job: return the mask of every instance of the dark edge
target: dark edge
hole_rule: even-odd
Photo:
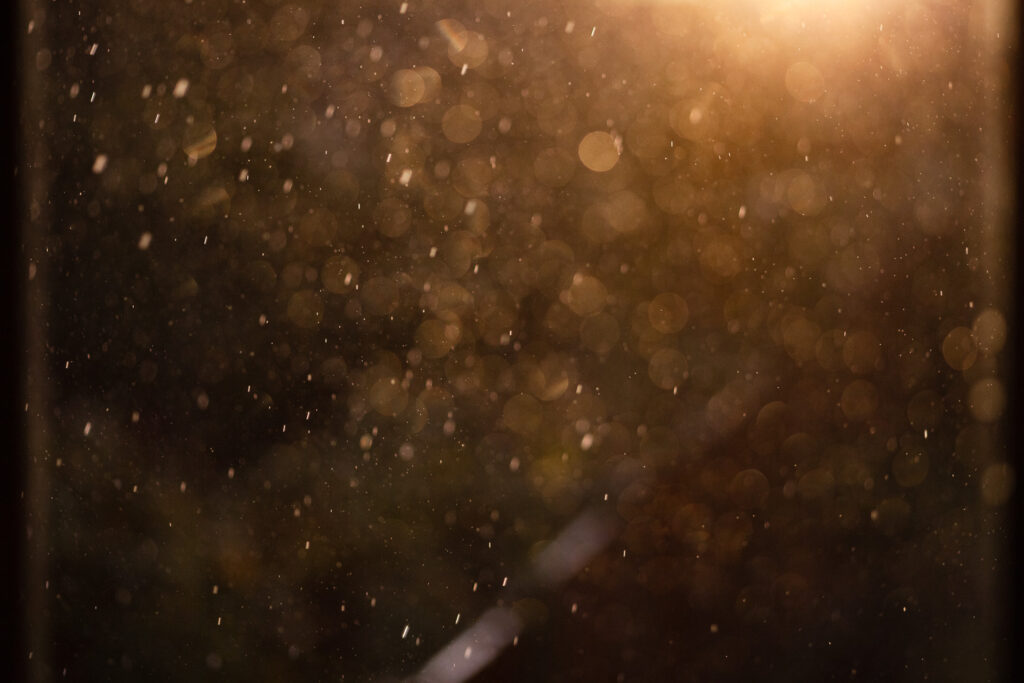
[[[1024,8],[1014,2],[1015,22],[1011,29],[1017,30],[1010,43],[1006,64],[1009,76],[1006,119],[1007,144],[1011,154],[1009,169],[1008,189],[1013,195],[1006,227],[1010,235],[1011,260],[1009,278],[1011,309],[1008,342],[1006,349],[1008,393],[1006,432],[1008,455],[1016,473],[1016,484],[1007,515],[1007,541],[1004,585],[1009,594],[1004,618],[1005,648],[1010,660],[1005,681],[1024,681],[1024,619],[1022,615],[1024,588],[1021,584],[1021,569],[1024,564],[1021,545],[1024,540],[1021,533],[1024,520],[1024,458],[1021,453],[1024,442],[1024,424],[1022,383],[1024,379],[1024,361],[1021,357],[1022,334],[1024,330],[1024,279],[1021,266],[1024,262],[1024,238],[1021,233],[1024,217],[1021,200],[1024,195],[1024,133],[1019,129],[1024,121],[1024,85],[1021,81],[1024,70],[1024,55],[1020,43],[1024,33]]]
[[[12,627],[5,630],[3,659],[8,663],[8,680],[23,681],[27,673],[25,617],[26,558],[25,523],[26,464],[25,417],[22,407],[24,392],[24,320],[22,190],[24,184],[20,138],[24,129],[20,67],[22,15],[19,0],[1,2],[3,13],[0,17],[6,33],[3,49],[3,81],[7,89],[5,106],[0,107],[3,128],[1,156],[2,162],[2,217],[0,221],[3,237],[0,276],[4,279],[0,290],[5,300],[5,330],[0,336],[0,383],[4,400],[2,445],[0,451],[3,510],[3,521],[7,547],[4,553],[6,584],[3,593],[5,620]]]

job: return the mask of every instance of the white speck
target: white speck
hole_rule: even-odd
[[[93,91],[90,96],[90,103],[95,101],[95,97],[96,95],[95,91]]]
[[[177,81],[173,90],[173,96],[179,99],[185,96],[189,88],[190,83],[189,83],[188,79],[182,78]]]
[[[386,163],[388,163],[391,161],[392,155],[391,153],[388,153],[386,157]]]
[[[746,213],[746,209],[745,205],[741,205],[741,206],[738,211],[738,217],[741,219],[745,217]]]
[[[266,325],[268,321],[268,319],[266,315],[265,314],[261,314],[258,319],[258,322],[261,327]]]
[[[249,175],[248,169],[243,168],[240,172],[238,178],[239,182],[247,182]]]
[[[456,626],[459,622],[461,617],[461,613],[457,613],[455,620],[455,621]]]
[[[325,111],[325,117],[329,119],[332,118],[335,112],[335,107],[332,103],[332,105],[328,105]]]
[[[466,647],[464,654],[464,658],[468,660],[471,656],[472,652],[472,647],[470,646],[471,647]]]
[[[405,639],[408,634],[410,629],[410,625],[405,625],[401,635],[402,639]]]
[[[412,177],[412,170],[407,168],[402,171],[399,179],[399,183],[404,186],[408,186],[410,181]]]
[[[507,576],[503,578],[502,587],[507,587],[508,582],[508,578]]]
[[[595,25],[592,29],[590,36],[593,38],[596,32],[596,27]]]
[[[152,234],[149,232],[143,232],[139,239],[138,246],[139,250],[147,250],[151,244],[152,238]]]
[[[309,550],[310,548],[310,541],[307,540],[305,543],[305,550]]]
[[[478,583],[476,582],[475,581],[472,588],[472,592],[476,592],[478,587]]]
[[[460,75],[464,75],[467,73],[468,69],[468,64],[464,63],[461,68]]]
[[[98,45],[97,43],[93,43],[90,48],[89,53],[90,56],[94,56],[96,53],[98,49]]]
[[[580,444],[581,449],[585,451],[589,450],[592,447],[594,439],[592,434],[588,433],[582,437]]]
[[[406,2],[402,2],[399,9],[399,14],[404,14],[406,13],[408,8],[408,3]]]
[[[84,435],[87,436],[89,435],[92,429],[92,425],[91,422],[87,422],[85,425],[83,432]]]
[[[923,435],[924,439],[927,439],[928,437],[928,430],[926,429],[923,430]]]
[[[571,613],[575,615],[578,611],[578,605],[577,603],[573,603],[571,607]]]
[[[28,23],[27,29],[27,33],[30,34],[33,32],[35,24],[34,20],[30,20]]]
[[[293,181],[290,179],[286,179],[283,184],[282,188],[284,193],[288,193],[292,190],[293,186]]]
[[[160,117],[160,113],[159,112],[155,115],[154,120],[154,124],[159,122]]]
[[[437,247],[431,247],[429,252],[429,256],[430,258],[434,258],[436,256],[437,252]]]
[[[141,94],[142,99],[146,99],[150,96],[152,91],[152,87],[150,84],[146,84],[143,88]]]
[[[80,91],[80,87],[78,83],[73,83],[69,90],[69,96],[72,98],[76,98]]]
[[[466,202],[464,212],[466,216],[471,216],[475,213],[477,206],[477,202],[475,199],[471,199]]]
[[[574,21],[570,20],[571,21],[568,21],[565,27],[565,33],[570,35],[573,31],[575,27],[575,25]]]
[[[94,163],[92,167],[92,172],[95,174],[99,174],[103,173],[107,166],[108,161],[108,157],[104,154],[100,154],[95,158]]]

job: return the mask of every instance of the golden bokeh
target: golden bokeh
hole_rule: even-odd
[[[793,98],[804,103],[812,103],[818,100],[825,91],[825,80],[820,70],[812,63],[805,61],[796,61],[788,67],[785,74],[785,81],[786,89]]]
[[[583,137],[578,146],[578,156],[583,165],[590,170],[601,173],[609,171],[618,164],[620,153],[615,138],[609,133],[602,131],[592,131]]]
[[[1004,645],[994,613],[1017,471],[1007,447],[1014,427],[1008,210],[1007,82],[1011,18],[986,2],[611,0],[341,3],[324,0],[24,3],[18,43],[25,63],[18,182],[24,183],[25,249],[16,251],[33,343],[24,364],[32,511],[29,613],[42,624],[18,658],[43,679],[67,666],[68,678],[173,678],[183,670],[237,678],[391,680],[494,679],[675,681],[683,670],[693,679],[996,679]]]
[[[879,403],[879,398],[877,389],[871,382],[858,379],[848,384],[842,391],[840,405],[844,415],[851,421],[860,422],[867,420],[875,413]]]
[[[392,102],[401,107],[410,107],[419,103],[427,93],[427,86],[421,73],[414,69],[400,69],[393,74],[390,81],[389,95]]]
[[[468,105],[460,104],[449,108],[445,113],[442,119],[442,130],[446,138],[452,142],[462,144],[473,141],[482,131],[482,120],[478,110]]]
[[[686,324],[689,316],[689,310],[685,299],[679,295],[671,292],[663,292],[655,297],[648,305],[648,315],[652,328],[664,334],[671,334],[682,330]]]

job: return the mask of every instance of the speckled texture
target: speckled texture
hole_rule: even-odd
[[[26,258],[31,319],[41,340],[28,376],[32,482],[32,671],[38,680],[400,681],[493,606],[513,607],[523,629],[477,681],[653,681],[1000,680],[1007,644],[1000,630],[1005,507],[1016,475],[1005,459],[1007,297],[1004,55],[998,2],[639,2],[632,0],[429,2],[75,0],[29,3],[30,98],[42,119],[25,144],[31,191]],[[565,584],[522,581],[547,544],[584,511],[607,513],[613,533]]]

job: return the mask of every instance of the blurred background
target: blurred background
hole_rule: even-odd
[[[20,604],[25,620],[14,667],[29,680],[463,681],[1009,680],[1013,645],[1010,541],[1017,475],[1011,446],[1013,294],[1013,78],[1018,16],[1005,0],[744,0],[384,1],[272,0],[21,1],[15,29],[20,95],[17,179],[22,246],[11,259],[25,335],[20,338]]]

